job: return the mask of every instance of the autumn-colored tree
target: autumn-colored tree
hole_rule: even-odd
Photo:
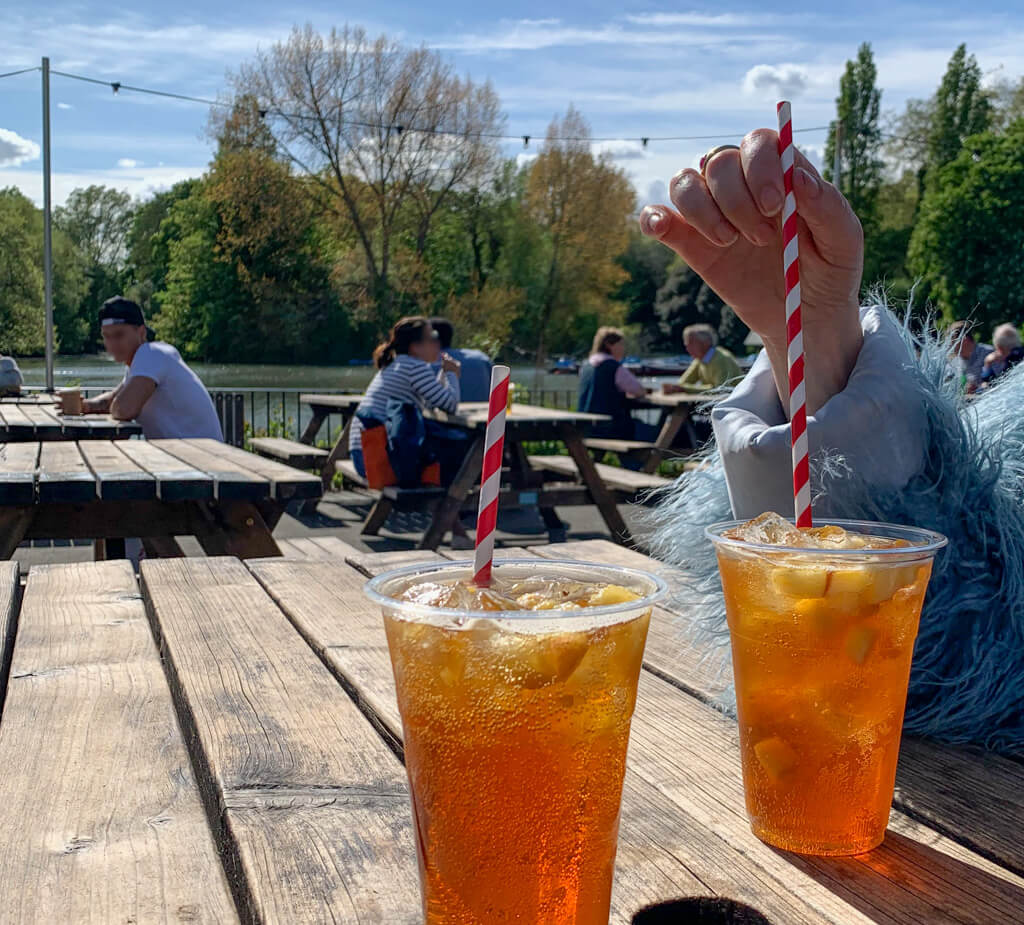
[[[564,117],[552,120],[542,151],[530,168],[525,203],[527,214],[540,229],[544,239],[546,261],[538,299],[525,319],[533,335],[537,362],[542,363],[550,346],[573,339],[578,347],[599,323],[616,323],[624,317],[624,304],[612,300],[611,294],[626,276],[615,260],[628,245],[629,219],[635,208],[635,194],[627,176],[613,165],[608,155],[594,157],[588,123],[572,106]]]
[[[497,96],[489,83],[480,85],[457,75],[445,58],[427,48],[405,49],[383,36],[371,40],[362,29],[345,27],[323,36],[307,25],[260,54],[231,77],[235,94],[257,100],[280,154],[320,186],[344,236],[351,231],[361,256],[369,316],[382,332],[392,321],[396,306],[393,275],[397,251],[405,247],[413,252],[412,267],[423,254],[434,218],[453,191],[473,185],[495,162],[497,150],[493,136],[502,125]],[[351,266],[341,274],[349,278]]]

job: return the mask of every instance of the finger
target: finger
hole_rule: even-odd
[[[777,220],[765,218],[755,202],[744,176],[740,150],[732,149],[718,153],[705,166],[706,184],[717,205],[729,222],[749,241],[756,246],[774,245],[779,239],[779,228]]]
[[[735,227],[729,223],[712,196],[704,180],[697,171],[689,168],[682,171],[673,178],[670,184],[670,194],[672,201],[687,224],[701,233],[711,242],[721,247],[729,246],[737,240],[738,233]]]
[[[783,174],[778,147],[778,133],[769,129],[760,129],[748,134],[741,143],[740,155],[747,186],[761,213],[767,217],[774,217],[781,211],[784,200],[784,187]],[[821,176],[813,165],[798,149],[794,148],[796,166],[802,167],[819,180]]]
[[[723,253],[723,248],[711,241],[676,212],[667,206],[656,205],[645,207],[640,216],[640,226],[643,233],[660,241],[674,251],[698,274],[712,265]]]
[[[801,166],[794,169],[794,190],[798,215],[805,226],[819,254],[832,265],[848,268],[860,267],[862,261],[863,245],[863,232],[859,221],[848,202],[833,185],[822,180],[809,168]]]

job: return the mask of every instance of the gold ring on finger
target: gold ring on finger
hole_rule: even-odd
[[[740,150],[739,146],[732,144],[727,144],[714,147],[707,152],[700,160],[700,169],[701,175],[706,177],[706,169],[711,160],[720,153],[729,150]]]

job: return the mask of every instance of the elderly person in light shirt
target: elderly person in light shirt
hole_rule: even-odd
[[[987,386],[993,382],[1011,368],[1024,360],[1024,350],[1021,345],[1021,339],[1018,329],[1012,324],[1007,323],[997,327],[993,333],[993,342],[994,348],[985,358],[981,375],[982,380]]]
[[[1004,375],[1005,382],[966,405],[959,383],[949,377],[948,343],[928,334],[915,335],[880,303],[860,304],[864,239],[858,218],[842,194],[797,151],[794,182],[799,234],[807,419],[815,516],[886,521],[932,528],[949,536],[949,546],[936,563],[921,621],[911,673],[905,729],[954,743],[970,743],[1014,754],[1024,754],[1024,713],[1019,706],[1024,685],[1024,467],[1024,363]],[[742,382],[712,412],[717,445],[704,466],[683,475],[650,506],[648,548],[689,575],[687,632],[727,646],[728,633],[714,555],[702,533],[705,525],[732,517],[748,519],[767,511],[792,514],[793,503],[781,212],[785,195],[777,132],[763,128],[746,136],[740,145],[714,148],[699,170],[684,169],[670,182],[671,205],[650,205],[641,213],[641,229],[681,256],[764,342],[764,350]]]
[[[711,391],[736,382],[742,378],[743,372],[732,353],[718,344],[718,335],[714,328],[707,324],[694,324],[686,327],[683,332],[684,347],[693,360],[676,386],[669,384],[663,388],[666,393]]]

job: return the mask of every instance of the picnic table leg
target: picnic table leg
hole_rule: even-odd
[[[380,495],[375,503],[368,516],[361,530],[361,535],[377,535],[380,529],[386,521],[394,506],[392,501]]]
[[[689,402],[681,402],[672,409],[671,413],[665,416],[658,436],[654,445],[664,451],[670,450],[677,435],[684,425],[689,425],[689,434],[696,450],[696,434],[689,421],[690,417],[691,406]],[[664,454],[652,451],[643,467],[642,471],[649,474],[655,472]]]
[[[186,555],[174,537],[162,536],[158,537],[142,537],[142,544],[147,558],[181,558]]]
[[[115,560],[124,559],[127,557],[126,553],[125,538],[107,538],[94,540],[94,561]]]
[[[576,464],[584,484],[588,487],[597,507],[610,531],[615,542],[625,545],[632,543],[632,537],[619,511],[614,497],[599,475],[578,431],[571,424],[561,423],[559,427],[560,436]]]
[[[340,435],[323,466],[321,473],[322,484],[324,492],[328,491],[333,481],[336,469],[335,465],[337,461],[348,458],[348,445],[350,431],[354,417],[354,412],[348,415]]]
[[[419,544],[419,548],[433,550],[438,547],[458,516],[468,495],[479,478],[483,458],[484,436],[481,432],[473,441],[448,491],[436,509],[430,525]]]
[[[540,488],[543,484],[543,476],[530,467],[527,454],[520,441],[513,439],[506,443],[506,452],[510,465],[510,485],[517,488]],[[560,518],[555,508],[551,506],[537,506],[551,542],[564,542],[566,538],[567,526]]]
[[[13,507],[0,509],[0,559],[9,560],[23,539],[34,517],[34,507],[29,505],[24,507]]]
[[[312,445],[327,414],[326,410],[315,409],[312,417],[300,438],[300,442],[307,445]]]
[[[196,537],[208,556],[234,556],[242,559],[266,557],[279,557],[281,553],[259,509],[252,502],[229,501],[199,504],[201,515],[198,519]]]

